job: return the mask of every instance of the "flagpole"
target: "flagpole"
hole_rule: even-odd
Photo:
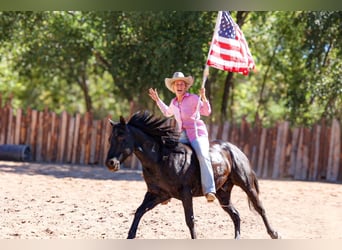
[[[205,65],[205,68],[203,72],[203,78],[201,88],[204,88],[205,86],[205,84],[209,75],[209,66],[207,65]]]
[[[204,88],[209,75],[209,66],[206,60],[205,67],[203,73],[202,83],[201,88]],[[214,33],[215,35],[215,31],[218,29],[219,25],[219,21],[221,16],[221,11],[219,11],[217,16],[216,25],[215,23]],[[197,106],[197,110],[199,110],[200,106],[201,99],[200,97]],[[207,61],[208,59],[212,44],[212,42],[211,40],[210,48],[208,52],[208,54]],[[214,37],[214,35],[212,38],[213,41]]]
[[[211,43],[210,42],[210,47],[208,53],[207,60],[205,66],[204,72],[203,73],[203,77],[202,88],[206,87],[205,86],[205,83],[209,75],[209,65],[207,63],[211,49],[213,43],[214,35],[213,35]],[[222,13],[221,12],[223,11],[218,11],[217,18],[215,19],[217,19],[215,24],[214,33],[215,35],[215,31],[219,28],[219,21],[221,17]]]
[[[214,36],[213,36],[211,41],[210,46],[208,53],[207,60],[205,63],[204,69],[203,71],[203,75],[201,88],[204,88],[209,75],[209,69],[208,60],[211,48],[211,47],[213,43]],[[220,25],[219,20],[221,19],[222,11],[219,11],[217,14],[216,22],[215,25],[214,34],[217,32],[215,32],[219,27]],[[201,101],[201,97],[200,99],[199,97],[197,105],[197,110],[199,110]]]

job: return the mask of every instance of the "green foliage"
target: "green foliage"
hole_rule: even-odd
[[[139,11],[124,12],[120,11],[46,11],[42,12],[0,12],[0,91],[3,99],[13,96],[12,105],[23,108],[48,109],[58,112],[66,110],[70,113],[92,111],[99,119],[109,114],[115,119],[122,115],[126,116],[137,109],[147,109],[158,110],[147,94],[148,87],[157,88],[161,97],[167,103],[174,96],[164,87],[164,78],[172,76],[174,71],[180,71],[195,76],[195,84],[190,91],[197,93],[202,81],[203,67],[205,63],[215,24],[217,12]],[[245,13],[247,18],[241,28],[247,40],[256,64],[256,70],[247,77],[239,74],[234,74],[233,85],[228,107],[235,122],[244,117],[253,122],[257,115],[262,119],[264,124],[269,125],[281,119],[289,120],[294,124],[311,124],[319,119],[335,117],[342,120],[341,44],[342,39],[341,30],[342,11],[326,12],[299,11],[293,12],[275,11],[273,12],[253,12]],[[213,109],[211,121],[219,122],[221,117],[222,97],[227,72],[211,68],[207,88]]]
[[[342,83],[340,76],[342,72],[340,56],[341,54],[341,22],[342,12],[299,12],[294,18],[288,20],[290,27],[295,27],[287,38],[286,43],[290,41],[293,36],[299,37],[299,43],[295,44],[292,42],[285,53],[290,60],[288,64],[288,72],[286,79],[288,83],[287,102],[290,119],[298,123],[310,124],[321,117],[324,116],[328,117],[339,116],[339,106],[335,105],[341,102],[342,95],[341,90]]]
[[[272,123],[278,119],[288,119],[294,124],[311,124],[324,117],[330,119],[334,117],[341,119],[341,104],[342,100],[341,89],[341,40],[341,12],[278,12],[262,12],[250,13],[250,22],[244,31],[256,63],[257,72],[251,74],[250,80],[252,84],[258,86],[258,113],[266,123]],[[250,104],[255,105],[254,99]],[[263,25],[254,25],[261,22]]]
[[[148,88],[153,87],[158,88],[161,94],[167,97],[172,97],[166,89],[164,85],[164,78],[170,76],[176,71],[182,71],[186,74],[191,74],[195,76],[200,73],[205,61],[203,50],[203,40],[209,38],[212,31],[207,29],[212,21],[212,13],[192,12],[173,12],[129,12],[119,13],[115,12],[110,14],[114,16],[109,19],[105,16],[103,33],[106,34],[104,43],[110,45],[102,52],[110,66],[108,70],[113,77],[115,84],[122,95],[126,98],[141,104],[141,108],[147,105],[147,101],[151,101],[146,98]],[[112,22],[108,22],[108,20],[116,20]]]

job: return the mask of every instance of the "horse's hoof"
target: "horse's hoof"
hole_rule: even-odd
[[[273,238],[271,239],[282,239],[282,237],[278,232],[274,232],[271,237]]]

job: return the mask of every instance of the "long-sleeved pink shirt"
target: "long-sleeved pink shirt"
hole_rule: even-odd
[[[174,116],[177,123],[177,127],[179,132],[185,130],[188,137],[190,141],[191,141],[201,136],[208,136],[208,132],[205,123],[200,119],[200,115],[209,116],[211,113],[211,107],[209,101],[203,102],[201,101],[199,96],[194,94],[186,93],[183,98],[182,102],[180,104],[177,100],[177,98],[173,98],[169,106],[159,99],[156,103],[164,116],[169,117]],[[198,109],[198,102],[200,101],[199,105]]]

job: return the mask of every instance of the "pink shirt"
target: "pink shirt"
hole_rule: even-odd
[[[157,102],[157,104],[164,116],[169,117],[174,116],[177,123],[177,128],[179,132],[185,130],[188,137],[190,141],[191,141],[201,136],[208,136],[207,128],[204,122],[200,119],[200,115],[209,116],[211,113],[211,107],[209,101],[203,102],[201,101],[199,96],[194,94],[186,93],[183,98],[182,102],[178,104],[177,98],[173,98],[169,106],[159,99]],[[198,109],[198,102],[200,101],[199,106]]]

